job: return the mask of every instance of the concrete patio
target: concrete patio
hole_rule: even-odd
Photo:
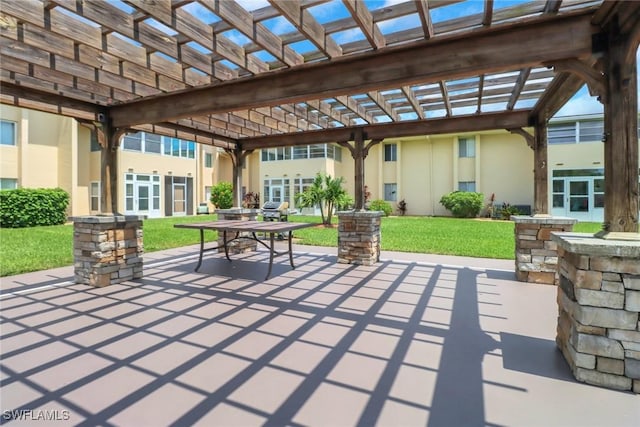
[[[169,425],[240,426],[266,425],[319,426],[637,426],[640,422],[640,396],[576,383],[555,344],[557,308],[555,286],[517,283],[512,261],[383,252],[381,262],[373,266],[356,266],[336,263],[335,248],[295,247],[296,270],[291,270],[286,258],[276,258],[271,279],[264,281],[268,258],[266,250],[235,256],[231,264],[220,254],[208,253],[199,273],[192,272],[197,260],[197,246],[145,254],[144,279],[103,288],[72,284],[72,267],[3,278],[1,288],[1,424],[20,425],[152,426]],[[57,421],[43,422],[39,417],[56,417]]]

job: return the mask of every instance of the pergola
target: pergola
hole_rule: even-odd
[[[96,130],[102,149],[102,205],[106,213],[115,213],[117,197],[117,146],[123,133],[143,130],[225,148],[233,158],[237,205],[244,156],[259,148],[333,142],[348,147],[355,161],[356,209],[364,205],[364,160],[370,147],[389,137],[495,129],[505,129],[523,136],[534,151],[535,213],[548,213],[546,122],[586,83],[605,106],[605,232],[638,232],[638,156],[636,51],[640,40],[640,1],[556,0],[527,2],[507,7],[485,0],[477,13],[452,15],[446,12],[460,0],[418,0],[388,4],[350,0],[269,0],[256,9],[233,0],[3,0],[0,6],[1,103],[71,116]],[[533,136],[524,129],[533,127]]]

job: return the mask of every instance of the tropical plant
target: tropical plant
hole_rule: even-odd
[[[388,216],[392,213],[393,209],[390,203],[384,200],[380,199],[377,199],[370,202],[369,209],[371,211],[381,211],[383,212],[385,216]]]
[[[403,199],[398,202],[398,209],[400,213],[401,216],[404,216],[406,212],[407,208],[407,202]]]
[[[479,213],[483,206],[484,197],[482,193],[457,191],[455,191],[441,197],[440,203],[456,217],[466,218],[467,217],[476,217]]]
[[[233,207],[233,187],[231,183],[223,181],[219,183],[211,188],[211,193],[210,202],[214,205],[219,209],[228,209]]]
[[[511,205],[508,203],[503,203],[499,211],[500,212],[500,216],[502,220],[510,220],[511,216],[514,215],[520,215],[521,211],[515,206]]]
[[[258,192],[249,192],[244,195],[243,200],[243,204],[245,208],[260,208],[260,193]]]
[[[345,189],[342,186],[344,182],[344,177],[333,178],[329,175],[322,173],[317,173],[311,186],[304,191],[295,195],[296,206],[303,207],[320,207],[322,223],[330,226],[334,208],[343,208],[347,205],[353,203],[353,199],[348,196]]]

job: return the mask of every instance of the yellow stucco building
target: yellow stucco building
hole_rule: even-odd
[[[396,209],[398,200],[406,201],[408,215],[448,215],[439,201],[442,195],[454,190],[477,191],[483,193],[487,202],[493,193],[497,204],[508,203],[526,208],[533,205],[533,153],[522,137],[503,130],[483,132],[387,139],[370,150],[365,162],[365,183],[371,199],[387,199]],[[100,209],[100,150],[92,131],[70,118],[3,105],[0,111],[1,136],[0,153],[0,183],[2,189],[29,187],[63,188],[72,196],[68,215],[77,216],[98,213]],[[223,149],[141,132],[124,136],[118,157],[119,212],[154,217],[188,215],[196,213],[199,204],[208,200],[212,184],[232,180],[232,162]],[[558,118],[549,123],[549,204],[553,215],[571,216],[584,221],[602,221],[604,181],[603,172],[603,123],[601,115]],[[295,209],[295,194],[306,189],[318,171],[344,177],[346,190],[353,195],[354,163],[348,151],[333,143],[255,151],[250,155],[243,170],[243,192],[260,192],[261,201],[287,201]],[[297,209],[310,214],[310,209]]]

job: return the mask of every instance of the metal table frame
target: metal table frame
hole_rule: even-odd
[[[247,238],[258,242],[269,250],[269,266],[265,281],[270,277],[272,269],[273,259],[278,256],[289,254],[289,259],[291,267],[295,269],[292,252],[292,243],[293,231],[315,225],[312,223],[303,223],[260,221],[219,220],[205,223],[179,224],[175,224],[174,227],[179,228],[196,229],[200,231],[200,249],[198,263],[195,269],[197,272],[201,265],[204,252],[218,249],[219,246],[207,248],[204,247],[205,242],[204,235],[204,230],[211,230],[224,233],[222,238],[225,255],[228,260],[231,261],[228,251],[228,245],[235,240],[242,238]],[[275,241],[275,236],[283,233],[288,233],[288,250],[285,252],[277,252],[274,247]],[[264,233],[269,235],[268,244],[263,240],[258,238],[256,233]],[[229,239],[227,233],[235,233],[235,236]],[[250,233],[250,235],[241,235],[241,232]]]

